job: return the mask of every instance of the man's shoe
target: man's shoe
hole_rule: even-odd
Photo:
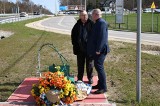
[[[93,93],[96,94],[102,94],[108,91],[103,89],[98,89],[98,90]]]
[[[99,89],[99,86],[97,85],[93,86],[92,85],[92,89]]]
[[[93,79],[89,79],[88,84],[93,84]]]
[[[82,80],[79,80],[75,81],[75,83],[79,83],[84,82]]]

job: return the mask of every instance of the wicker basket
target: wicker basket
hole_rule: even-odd
[[[50,102],[55,103],[60,101],[60,97],[59,96],[60,92],[56,90],[49,90],[46,94],[47,99],[48,99]]]
[[[84,100],[87,96],[87,92],[86,91],[78,90],[77,100]]]

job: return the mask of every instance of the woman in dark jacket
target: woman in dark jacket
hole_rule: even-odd
[[[73,48],[73,52],[76,56],[77,54],[77,60],[78,72],[77,79],[83,81],[83,77],[84,71],[85,62],[86,60],[86,65],[87,77],[89,82],[88,83],[92,84],[93,82],[92,78],[93,76],[93,59],[88,56],[87,53],[87,42],[89,35],[89,34],[92,29],[93,24],[94,24],[88,17],[88,16],[87,12],[83,10],[84,11],[80,11],[80,18],[74,26],[71,33],[71,37]]]

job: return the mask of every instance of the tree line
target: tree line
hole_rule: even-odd
[[[100,8],[102,9],[104,2],[108,0],[86,0],[87,2],[87,10],[89,10],[95,8]],[[71,5],[76,5],[80,4],[79,5],[83,4],[84,5],[85,0],[60,0],[60,5],[64,6]],[[142,8],[150,8],[153,1],[155,2],[156,8],[160,8],[160,0],[142,0]],[[132,9],[137,7],[137,0],[124,0],[124,8],[129,10],[133,10]],[[117,0],[112,0],[115,1]]]
[[[9,13],[18,13],[18,9],[20,13],[21,12],[26,12],[28,13],[39,12],[43,14],[52,14],[52,12],[45,7],[41,6],[43,5],[36,4],[30,0],[17,0],[19,1],[15,3],[11,2],[7,1],[9,0],[0,0],[0,14]]]

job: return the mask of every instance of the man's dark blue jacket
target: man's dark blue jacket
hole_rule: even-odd
[[[91,32],[91,36],[89,36],[87,46],[87,51],[88,55],[92,55],[92,56],[96,55],[96,52],[98,52],[106,54],[110,51],[108,43],[108,24],[104,19],[100,18],[96,20],[96,23],[95,23]]]

